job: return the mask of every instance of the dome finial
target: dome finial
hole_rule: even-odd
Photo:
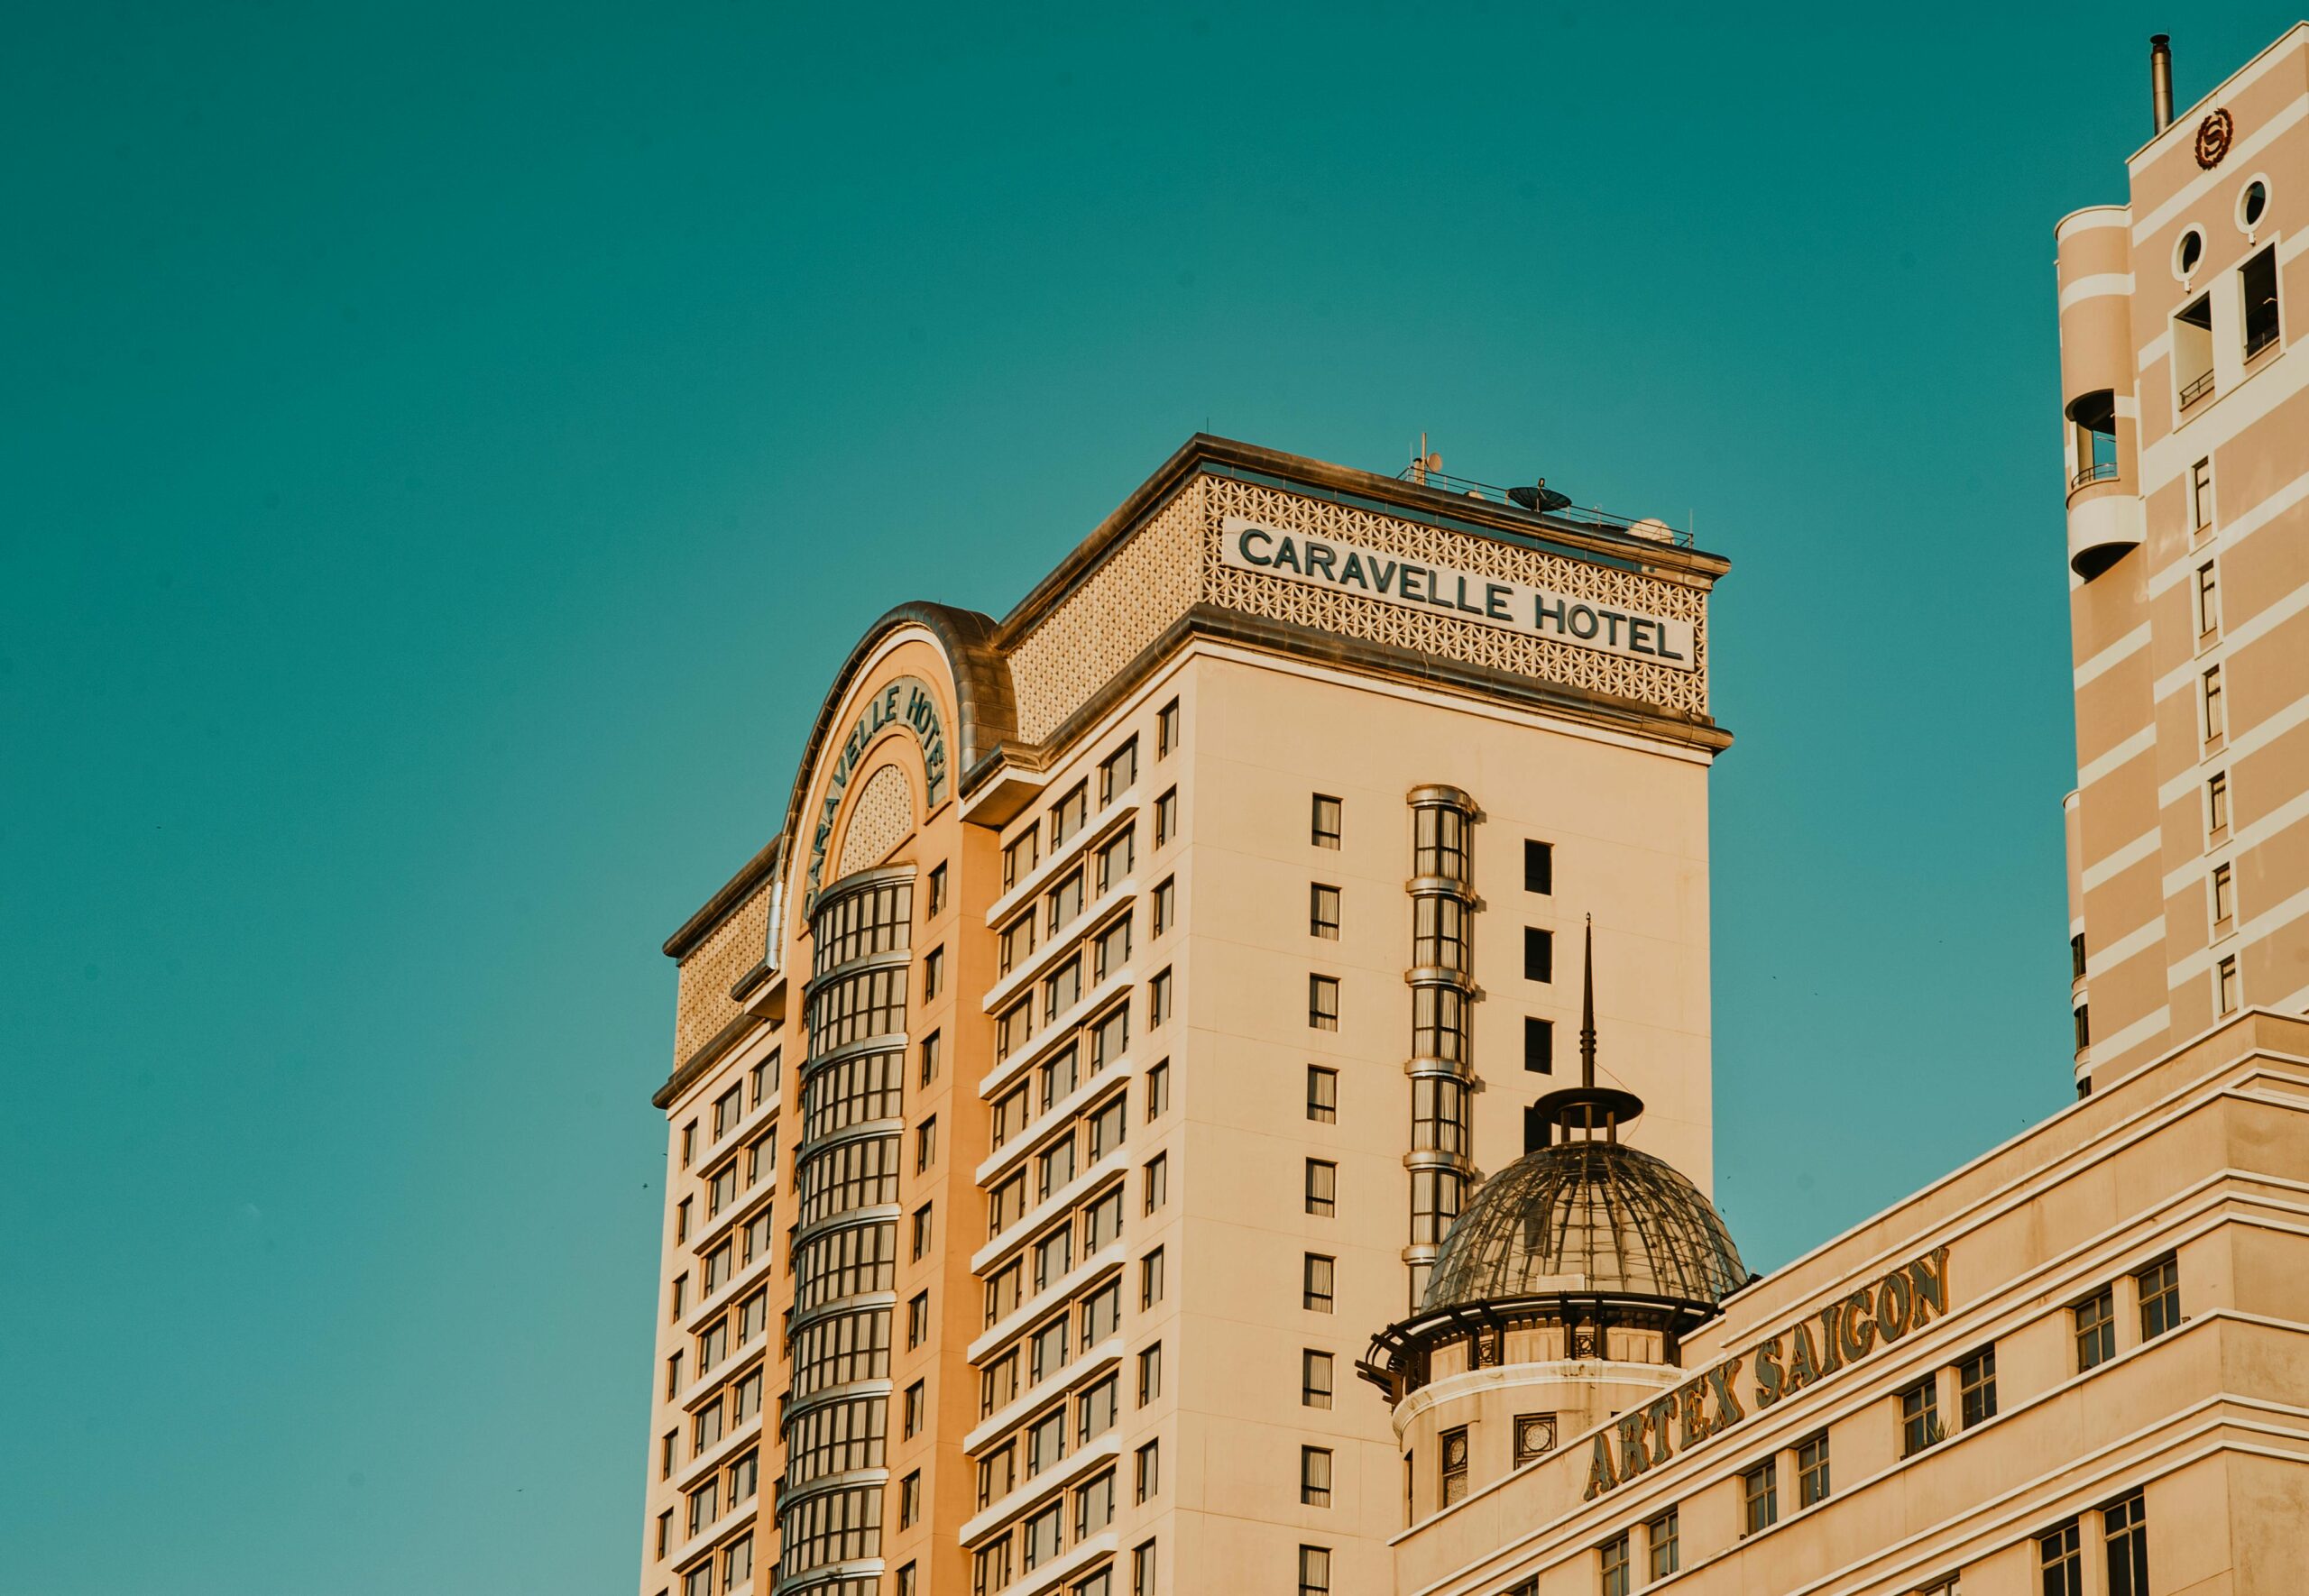
[[[1599,1131],[1606,1141],[1616,1141],[1619,1129],[1640,1114],[1644,1105],[1633,1093],[1616,1087],[1598,1087],[1596,1078],[1596,1031],[1595,1023],[1593,927],[1590,914],[1585,929],[1582,1025],[1580,1033],[1581,1084],[1544,1095],[1529,1110],[1534,1121],[1550,1128],[1550,1140],[1594,1139]]]
[[[1583,1087],[1592,1089],[1595,1085],[1595,1068],[1596,1035],[1595,1025],[1594,997],[1594,966],[1592,913],[1586,917],[1584,952],[1582,1027],[1580,1033]]]

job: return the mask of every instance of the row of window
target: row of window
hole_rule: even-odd
[[[1415,875],[1442,877],[1471,885],[1470,867],[1466,857],[1464,827],[1448,831],[1439,827],[1415,830]],[[1343,833],[1343,803],[1334,795],[1315,793],[1311,802],[1311,845],[1335,850],[1341,847]],[[1528,839],[1523,843],[1523,887],[1527,893],[1546,895],[1553,894],[1551,843]]]
[[[1016,1578],[1058,1559],[1067,1549],[1103,1532],[1112,1524],[1117,1505],[1117,1472],[1107,1469],[1052,1500],[973,1551],[973,1596],[989,1596],[1008,1587]],[[1160,1438],[1136,1447],[1130,1459],[1129,1488],[1135,1503],[1142,1505],[1158,1497],[1161,1488]],[[1093,1575],[1069,1590],[1111,1591],[1110,1574],[1107,1584],[1093,1584]],[[1148,1554],[1147,1581],[1151,1584],[1151,1542],[1138,1549]]]
[[[1090,779],[1076,782],[1051,806],[1046,814],[1050,852],[1053,857],[1086,826],[1090,812]],[[1102,812],[1136,784],[1139,772],[1138,738],[1135,733],[1099,762],[1097,772],[1098,804]],[[1013,835],[1003,849],[1003,891],[1007,892],[1038,867],[1044,820],[1037,820]],[[1178,745],[1181,728],[1180,705],[1173,698],[1156,713],[1156,759],[1167,758]]]
[[[1780,1519],[1782,1458],[1791,1463],[1798,1511],[1829,1497],[1833,1488],[1829,1435],[1824,1429],[1743,1471],[1738,1477],[1741,1534],[1744,1536],[1770,1528]],[[2141,1341],[2152,1340],[2181,1325],[2177,1261],[2168,1255],[2132,1273]],[[2104,1286],[2070,1306],[2076,1371],[2085,1372],[2116,1355],[2114,1287]],[[1940,1417],[1940,1380],[1936,1371],[1896,1392],[1902,1457],[1913,1456],[1947,1438]],[[1958,1421],[1966,1430],[1997,1417],[1996,1351],[1992,1345],[1975,1351],[1953,1365]],[[2147,1596],[2145,1537],[2136,1495],[2103,1511],[2104,1519],[2118,1524],[2109,1534],[2112,1546],[2121,1538],[2127,1559],[2139,1558],[2139,1583],[2120,1584],[2111,1564],[2110,1596]],[[2044,1596],[2082,1596],[2076,1519],[2042,1536],[2040,1545],[2065,1546],[2059,1560],[2047,1552]],[[1627,1596],[1638,1538],[1633,1530],[1619,1534],[1598,1548],[1604,1596]],[[1642,1527],[1651,1574],[1655,1578],[1676,1572],[1678,1536],[1675,1508]],[[1463,1429],[1444,1436],[1440,1500],[1447,1507],[1454,1500],[1453,1469],[1464,1491],[1466,1446]],[[1455,1466],[1451,1437],[1460,1437]],[[2051,1570],[2064,1570],[2057,1583]]]

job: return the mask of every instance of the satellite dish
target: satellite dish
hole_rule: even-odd
[[[1569,507],[1571,501],[1568,495],[1546,488],[1544,479],[1541,479],[1537,484],[1530,487],[1515,487],[1508,490],[1508,498],[1517,505],[1534,513],[1559,510]]]

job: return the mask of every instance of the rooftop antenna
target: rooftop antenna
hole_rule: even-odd
[[[1582,1087],[1590,1090],[1594,1087],[1596,1043],[1594,1004],[1592,913],[1587,916],[1584,938],[1584,958],[1582,1026],[1579,1038],[1582,1066]]]
[[[1605,1141],[1616,1143],[1620,1129],[1642,1113],[1643,1104],[1636,1095],[1621,1087],[1597,1086],[1596,1079],[1596,1034],[1595,1019],[1592,914],[1587,917],[1580,1036],[1581,1083],[1546,1094],[1532,1105],[1530,1124],[1546,1124],[1551,1141]]]
[[[1409,472],[1410,481],[1425,486],[1430,473],[1440,473],[1443,462],[1440,453],[1429,453],[1428,434],[1422,430],[1417,450],[1412,462]]]

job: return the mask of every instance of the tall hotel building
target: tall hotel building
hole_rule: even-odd
[[[2297,1014],[2309,1003],[2309,358],[2295,353],[2286,329],[2309,299],[2309,27],[2295,27],[2184,115],[2172,115],[2169,53],[2155,47],[2156,134],[2130,157],[2128,203],[2086,207],[2056,228],[2079,781],[2067,812],[2077,1085],[2082,1091],[2124,1076],[2249,1004]]]
[[[642,1591],[1194,1596],[2300,1596],[2309,1590],[2309,371],[2287,337],[2286,307],[2309,302],[2309,23],[2176,116],[2163,41],[2153,56],[2154,137],[2130,157],[2130,204],[2076,212],[2056,228],[2080,786],[2068,805],[2079,1093],[2041,1123],[1761,1279],[1711,1202],[1706,775],[1727,736],[1708,718],[1706,597],[1725,562],[1520,489],[1517,504],[1195,438],[1002,621],[924,605],[891,611],[835,674],[774,841],[681,931],[677,1066],[660,1095],[672,1142]],[[1800,1168],[1801,1147],[1743,1154]]]
[[[641,1591],[1146,1596],[1173,1591],[1389,1592],[1404,1468],[1386,1407],[1351,1376],[1370,1332],[1412,1309],[1466,1194],[1545,1133],[1535,1109],[1576,1054],[1582,936],[1590,917],[1610,1082],[1650,1099],[1649,1145],[1704,1184],[1711,1161],[1706,774],[1729,737],[1708,718],[1706,598],[1727,564],[1640,524],[1412,472],[1399,480],[1196,436],[1001,619],[924,602],[890,610],[835,670],[770,841],[666,944],[680,968],[675,1070],[659,1093],[670,1144]]]

